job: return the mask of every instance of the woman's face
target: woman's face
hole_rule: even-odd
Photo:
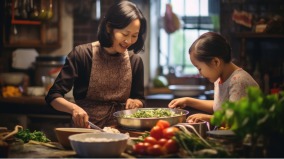
[[[218,72],[217,66],[215,65],[213,59],[209,66],[207,63],[198,61],[195,56],[194,53],[191,53],[190,55],[190,59],[193,65],[197,68],[199,72],[203,77],[208,79],[210,82],[214,83],[219,77],[220,76]]]
[[[140,28],[140,23],[139,19],[135,19],[126,27],[122,29],[114,29],[113,32],[113,43],[112,47],[107,49],[110,53],[124,53],[127,49],[129,47],[137,41]]]

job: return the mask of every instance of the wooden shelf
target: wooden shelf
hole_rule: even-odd
[[[17,47],[28,48],[51,49],[55,49],[61,47],[61,17],[60,13],[61,5],[61,0],[57,0],[47,1],[46,2],[52,3],[53,17],[47,21],[42,21],[38,19],[24,19],[15,16],[15,10],[14,6],[15,0],[11,0],[11,6],[10,10],[11,14],[10,20],[3,24],[1,23],[3,30],[1,30],[3,34],[2,40],[4,48],[19,48]],[[45,0],[35,0],[34,3],[37,4],[39,10],[46,7]],[[6,7],[6,12],[8,9]],[[11,24],[6,23],[8,22]]]
[[[260,33],[244,32],[239,32],[241,33],[237,33],[233,34],[236,36],[234,37],[243,38],[284,38],[284,34],[276,34]]]
[[[5,47],[8,48],[17,48],[19,47],[24,48],[28,48],[32,47],[37,48],[45,48],[49,49],[47,48],[53,49],[61,47],[61,44],[57,43],[51,44],[44,44],[44,45],[40,43],[20,43],[18,44],[5,44]]]
[[[28,25],[39,25],[42,23],[39,21],[25,20],[18,20],[12,19],[11,24],[15,24]]]

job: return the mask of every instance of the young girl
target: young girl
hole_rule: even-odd
[[[68,113],[72,115],[73,122],[75,127],[90,127],[88,120],[101,127],[110,126],[114,126],[117,124],[116,119],[113,115],[114,112],[125,109],[130,109],[143,107],[145,102],[144,91],[144,72],[142,59],[136,54],[144,48],[144,40],[146,32],[146,20],[142,13],[133,2],[126,1],[122,1],[110,7],[106,14],[101,20],[98,31],[98,41],[77,46],[67,56],[66,61],[60,73],[56,79],[54,84],[49,91],[46,97],[46,102],[56,110]],[[72,87],[75,103],[67,101],[63,96],[70,91]]]
[[[244,70],[231,62],[231,48],[229,44],[224,37],[216,33],[212,32],[207,32],[199,37],[191,46],[189,49],[190,59],[193,65],[199,70],[200,74],[206,78],[211,82],[214,83],[214,100],[202,100],[188,97],[184,97],[172,100],[167,107],[172,108],[179,107],[183,108],[187,106],[207,112],[208,114],[197,113],[190,116],[187,119],[188,122],[197,122],[201,120],[207,121],[209,122],[215,110],[221,109],[222,103],[226,101],[237,101],[246,95],[246,88],[250,86],[258,86],[257,82]]]

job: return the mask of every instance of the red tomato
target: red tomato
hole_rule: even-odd
[[[178,130],[179,132],[179,129],[175,127],[170,127],[163,130],[163,137],[167,139],[171,139],[175,134]]]
[[[162,128],[158,126],[154,126],[150,131],[150,136],[154,137],[157,141],[158,140],[163,137],[163,129]]]
[[[166,152],[168,154],[177,153],[179,149],[179,145],[178,144],[175,140],[171,139],[167,140],[167,141],[163,147],[163,148]]]
[[[157,143],[162,146],[167,142],[167,139],[163,138],[162,138],[158,140]]]
[[[161,127],[163,129],[170,127],[170,123],[168,121],[164,120],[158,120],[158,123],[157,121],[156,125]]]
[[[152,145],[156,144],[157,142],[157,141],[154,137],[150,136],[147,136],[144,140],[144,142],[147,142],[151,144]]]
[[[158,144],[154,144],[156,145],[153,145],[147,148],[147,153],[148,155],[159,156],[163,154],[163,152],[162,147]]]
[[[138,154],[143,155],[147,154],[147,149],[146,145],[142,142],[140,142],[134,145],[133,146],[133,150],[135,154]]]

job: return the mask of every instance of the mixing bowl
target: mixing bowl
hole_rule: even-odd
[[[165,120],[167,121],[172,125],[183,122],[185,122],[186,118],[186,117],[189,113],[189,111],[181,109],[160,108],[159,108],[140,108],[136,109],[133,109],[118,111],[113,114],[117,119],[119,125],[127,129],[144,130],[149,130],[154,126],[155,126],[159,119],[160,120]],[[125,115],[130,115],[140,110],[156,110],[154,109],[159,109],[168,110],[174,113],[176,115],[174,116],[166,117],[162,117],[144,118],[133,118],[125,117]]]
[[[1,73],[0,76],[0,82],[2,81],[3,84],[8,85],[16,85],[14,86],[18,85],[22,84],[22,83],[24,79],[25,75],[24,73],[14,72],[9,72],[5,73]]]
[[[204,93],[205,89],[205,86],[203,85],[169,85],[169,87],[168,87],[172,92],[174,96],[179,97],[184,97],[197,96],[203,93]]]
[[[101,131],[92,129],[84,128],[55,128],[55,130],[54,130],[58,141],[63,147],[67,149],[71,149],[70,141],[69,141],[68,137],[75,134],[88,133],[101,133],[99,132]]]
[[[77,134],[69,136],[69,138],[71,145],[73,149],[79,157],[109,157],[107,158],[114,157],[120,157],[121,153],[125,151],[127,144],[127,140],[129,139],[129,135],[125,134],[109,133],[101,132],[103,133],[91,133]]]

